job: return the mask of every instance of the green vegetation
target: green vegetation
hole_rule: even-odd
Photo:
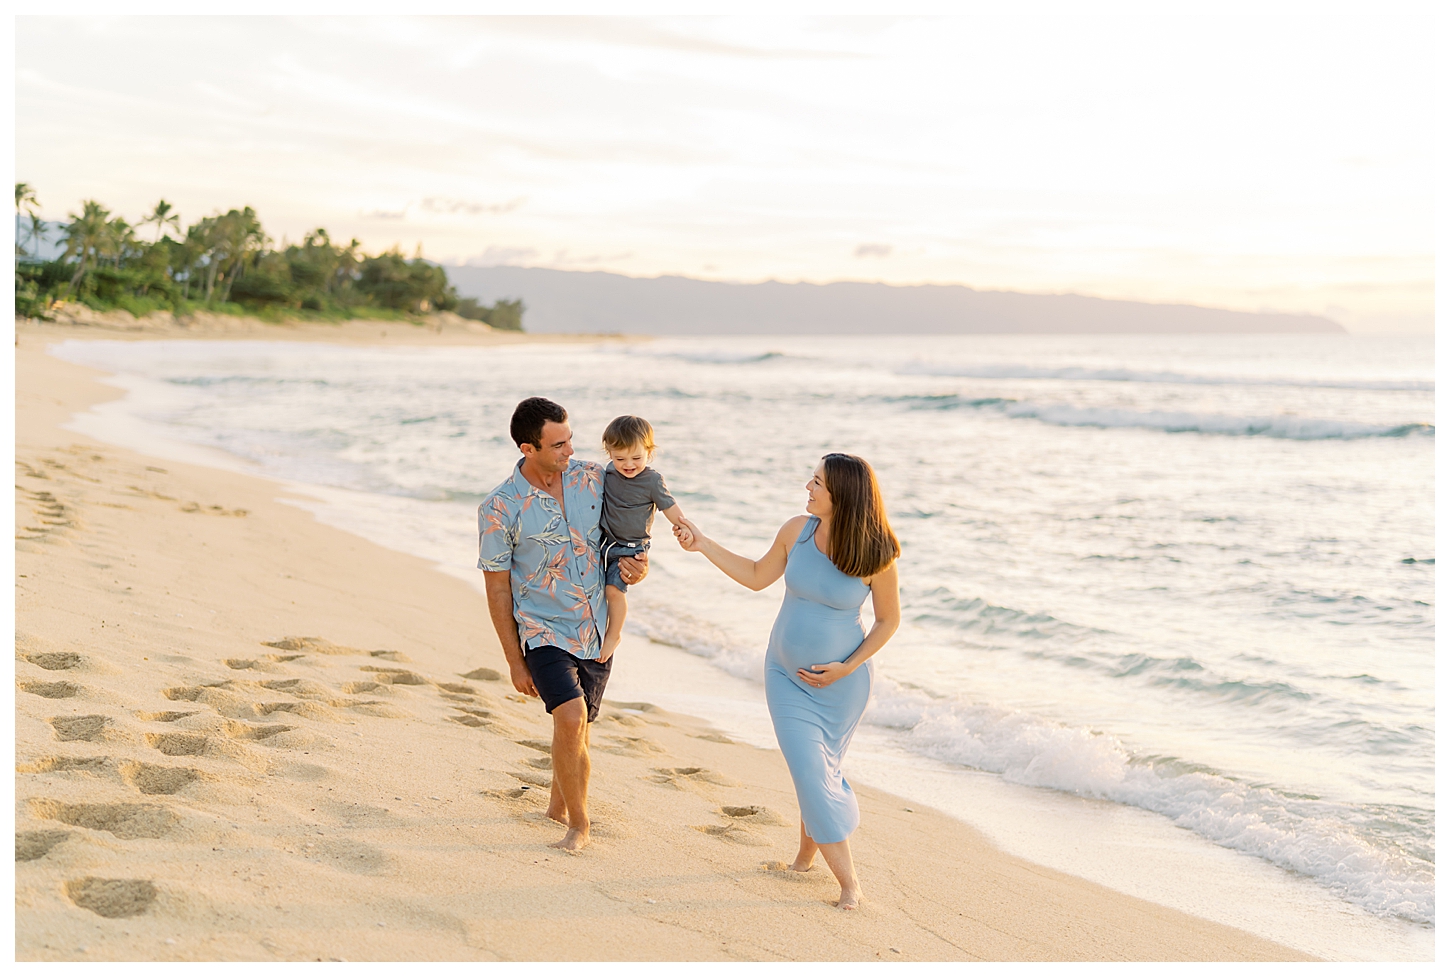
[[[274,247],[251,206],[204,218],[181,231],[181,219],[164,199],[134,227],[92,199],[60,227],[65,252],[50,261],[37,258],[45,230],[33,188],[17,182],[16,314],[43,317],[58,301],[77,301],[97,310],[124,309],[139,317],[157,309],[184,313],[199,309],[267,318],[399,318],[435,311],[454,311],[498,328],[522,331],[522,301],[501,301],[490,307],[457,296],[443,268],[425,261],[418,253],[408,260],[396,248],[373,256],[364,255],[356,238],[344,246],[333,242],[323,228],[308,233],[301,243]],[[155,225],[154,239],[148,242],[136,235],[150,225]]]
[[[484,322],[497,329],[523,332],[522,318],[525,307],[522,300],[499,300],[492,306],[481,304],[470,298],[460,299],[457,307],[454,311],[461,316]]]

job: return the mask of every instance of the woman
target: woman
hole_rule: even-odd
[[[785,575],[786,594],[770,637],[765,670],[766,697],[778,740],[793,779],[801,813],[801,843],[790,870],[808,872],[818,849],[841,886],[840,909],[856,909],[863,895],[851,859],[848,838],[859,822],[858,801],[839,770],[843,755],[868,702],[872,681],[871,657],[883,647],[900,624],[896,561],[901,548],[889,525],[873,469],[853,454],[826,454],[808,483],[807,514],[785,522],[767,553],[755,562],[725,549],[687,521],[676,531],[685,549],[700,552],[735,581],[757,592]],[[863,629],[859,610],[869,592],[876,621],[868,634]]]

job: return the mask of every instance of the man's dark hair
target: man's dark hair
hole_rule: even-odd
[[[517,445],[530,444],[537,449],[542,448],[541,439],[543,427],[546,422],[565,423],[568,418],[567,411],[561,406],[543,397],[530,397],[520,402],[516,407],[510,423],[510,432],[513,442]]]

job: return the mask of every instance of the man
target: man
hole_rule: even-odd
[[[550,847],[574,851],[588,844],[587,790],[590,771],[588,727],[596,718],[614,658],[600,663],[601,639],[607,627],[603,569],[599,557],[603,470],[600,464],[575,460],[567,412],[557,403],[535,396],[517,404],[509,429],[523,456],[512,475],[491,492],[479,506],[479,567],[484,573],[490,615],[509,666],[512,684],[520,693],[541,698],[554,722],[551,795],[547,815],[568,826],[567,835]],[[647,574],[647,555],[620,560],[624,582],[634,584]]]

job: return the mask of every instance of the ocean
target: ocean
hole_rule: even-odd
[[[688,517],[728,547],[754,556],[804,504],[806,480],[823,452],[853,451],[874,464],[902,547],[903,627],[877,658],[874,696],[847,763],[848,777],[946,811],[1025,857],[1337,959],[1431,959],[1434,950],[1434,383],[1432,339],[1325,336],[1123,336],[797,337],[779,336],[441,348],[376,348],[257,342],[62,342],[58,356],[111,372],[129,396],[76,419],[76,429],[119,444],[267,475],[306,493],[316,517],[478,583],[474,509],[519,457],[506,432],[513,404],[527,395],[547,395],[569,408],[579,457],[602,459],[597,437],[615,414],[638,413],[655,424],[659,468]],[[659,520],[649,581],[631,592],[627,643],[610,692],[699,714],[746,741],[772,744],[759,673],[781,586],[751,594],[675,544]]]

